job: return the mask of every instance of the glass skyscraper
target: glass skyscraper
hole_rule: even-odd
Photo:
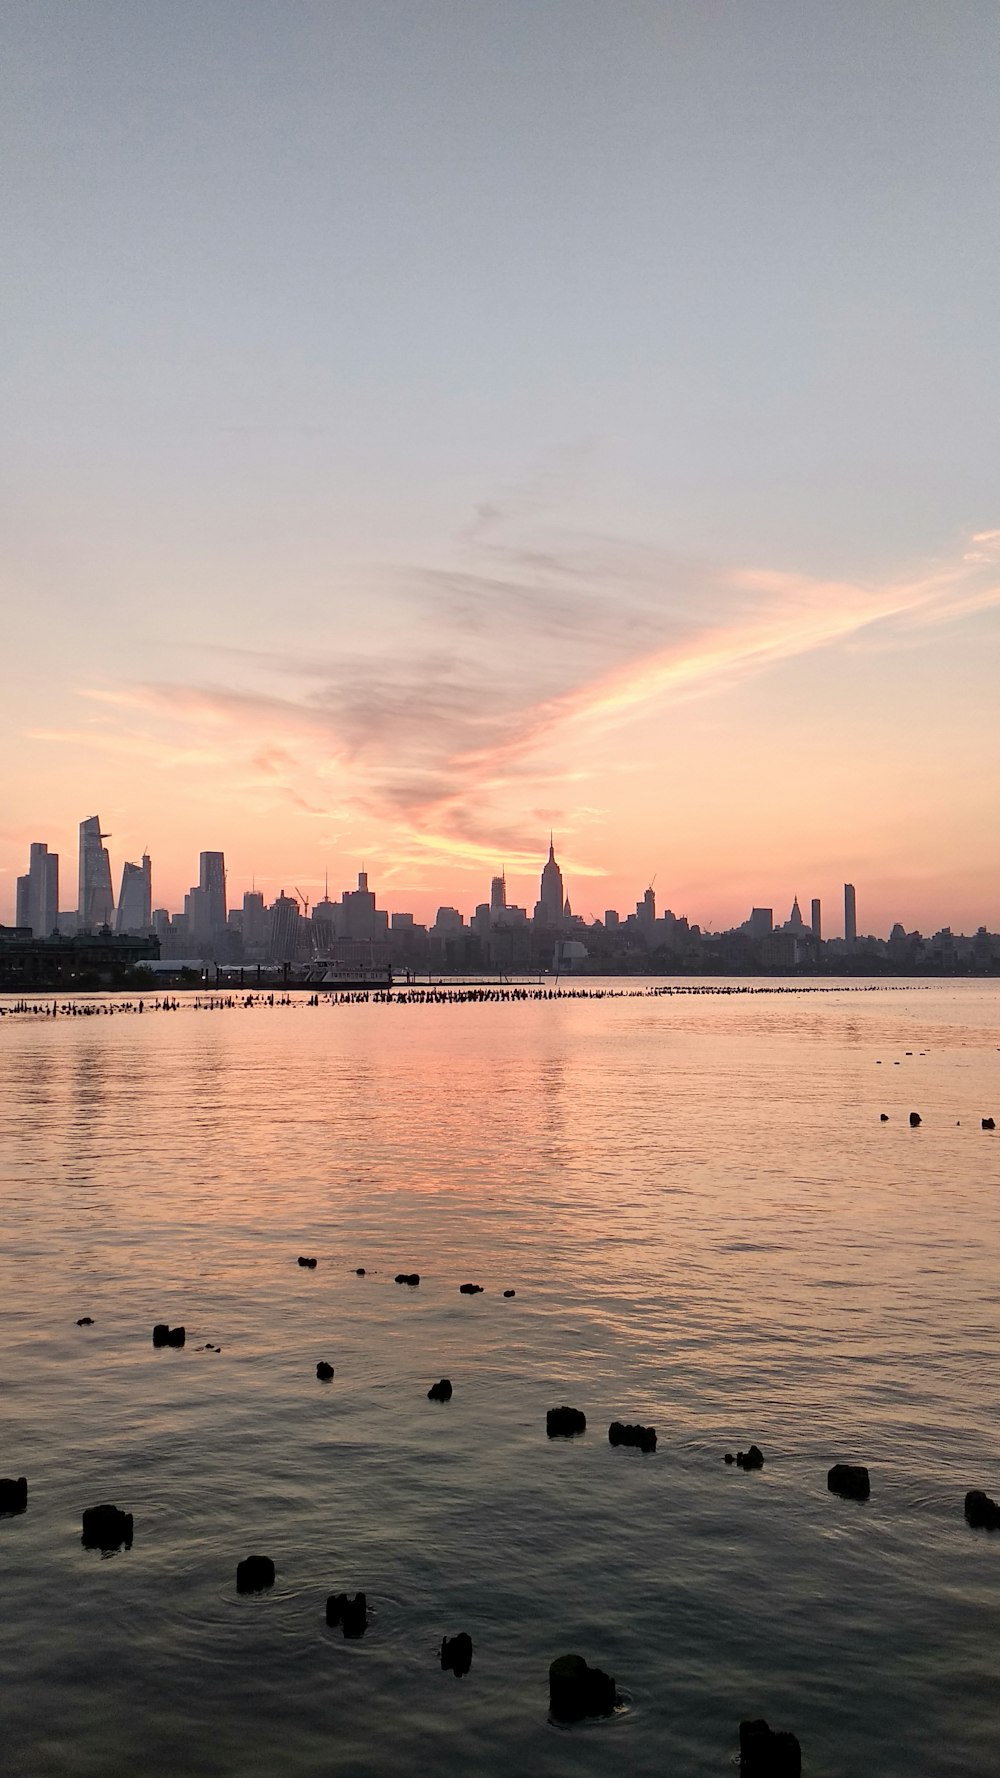
[[[93,816],[81,822],[79,832],[79,878],[78,927],[81,932],[92,932],[103,926],[112,924],[115,910],[109,854],[101,842],[109,836],[101,832],[99,817]]]

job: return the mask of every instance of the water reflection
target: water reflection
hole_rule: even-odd
[[[616,1728],[630,1772],[724,1770],[742,1713],[795,1726],[817,1778],[876,1768],[888,1778],[993,1772],[992,1660],[996,1549],[961,1514],[968,1486],[997,1493],[989,1364],[1000,1333],[994,1145],[978,1124],[996,1095],[996,990],[889,997],[324,1009],[2,1025],[0,1072],[5,1461],[32,1478],[29,1511],[0,1525],[6,1589],[0,1643],[11,1768],[28,1778],[124,1771],[242,1774],[248,1762],[298,1778],[338,1772],[536,1774],[603,1774],[611,1744],[601,1730],[565,1737],[546,1724],[548,1662],[571,1645],[626,1686],[636,1706]],[[88,1562],[78,1544],[81,1508],[107,1500],[136,1516],[128,1559]],[[872,1500],[852,1516],[826,1494],[825,1472],[836,1459],[870,1465]],[[274,1559],[279,1579],[268,1600],[235,1599],[234,1564],[254,1549]],[[441,1638],[467,1625],[477,1653],[460,1687],[440,1665]],[[367,1597],[364,1637],[326,1628],[326,1599]],[[547,1442],[545,1411],[565,1401],[587,1411],[586,1435]],[[657,1426],[656,1453],[611,1451],[611,1421]],[[733,1476],[721,1455],[756,1442],[766,1455],[759,1474]],[[156,1321],[187,1326],[184,1349],[152,1349]],[[446,1410],[426,1397],[440,1376],[455,1384]],[[398,1270],[421,1272],[419,1289],[395,1287]],[[915,1140],[905,1116],[917,1102],[925,1119]]]

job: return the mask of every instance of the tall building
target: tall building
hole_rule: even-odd
[[[194,947],[204,947],[209,953],[212,949],[212,930],[209,914],[209,902],[206,893],[198,886],[194,886],[185,894],[183,915],[186,929]]]
[[[494,922],[501,921],[506,907],[506,891],[504,874],[492,877],[490,903],[491,917]]]
[[[354,891],[344,890],[340,903],[337,907],[335,924],[338,938],[347,938],[361,942],[372,942],[382,939],[388,931],[389,921],[387,912],[376,908],[376,895],[369,889],[367,872],[361,870],[358,874],[358,888]]]
[[[81,822],[79,830],[79,868],[78,929],[83,933],[92,932],[106,925],[111,926],[115,911],[109,854],[101,842],[110,836],[101,832],[99,817],[95,816]]]
[[[269,930],[269,921],[262,893],[254,891],[244,893],[243,902],[242,941],[245,956],[249,958],[262,957],[265,952]]]
[[[562,922],[565,897],[562,873],[555,859],[553,838],[550,834],[550,847],[548,859],[542,871],[540,881],[540,895],[534,911],[535,920],[543,926],[558,927]]]
[[[821,941],[822,937],[821,906],[820,898],[813,898],[811,902],[811,929],[817,941]]]
[[[299,904],[294,898],[286,896],[283,889],[279,896],[271,906],[269,912],[268,952],[270,957],[281,963],[294,961],[299,947],[300,915]]]
[[[141,863],[124,862],[115,928],[116,934],[141,934],[149,932],[152,926],[151,861],[148,854],[144,854]]]
[[[656,919],[655,900],[655,893],[651,885],[644,894],[642,901],[636,904],[636,921],[641,930],[648,935],[652,934]]]
[[[202,851],[200,857],[199,888],[204,898],[204,916],[209,933],[213,936],[225,928],[227,921],[226,880],[224,853]]]
[[[48,852],[47,843],[35,842],[30,845],[28,873],[17,879],[16,925],[30,927],[34,937],[48,937],[56,930],[58,921],[58,854]]]
[[[855,944],[857,937],[856,902],[856,892],[853,884],[844,884],[844,903],[845,939],[848,944]]]

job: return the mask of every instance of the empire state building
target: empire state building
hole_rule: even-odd
[[[555,858],[553,840],[550,834],[550,846],[548,859],[541,873],[539,899],[534,911],[535,920],[540,924],[553,927],[560,925],[564,915],[564,889],[562,872]]]

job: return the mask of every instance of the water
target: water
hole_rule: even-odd
[[[325,1006],[0,1022],[0,1473],[29,1476],[28,1512],[0,1520],[0,1724],[3,1772],[22,1778],[444,1775],[732,1774],[741,1715],[797,1732],[811,1778],[993,1778],[1000,1765],[1000,1535],[969,1530],[961,1509],[969,1486],[1000,1495],[1000,1135],[981,1131],[982,1115],[1000,1116],[1000,990],[990,983],[894,991],[443,1007]],[[615,1718],[565,1730],[547,1721],[547,1664],[572,1651],[614,1673],[628,1704]],[[82,1508],[107,1499],[135,1513],[134,1547],[105,1558],[80,1546]],[[366,1590],[374,1615],[360,1642],[324,1626],[327,1593]],[[873,1495],[861,1505],[828,1494],[825,1471],[838,1459],[868,1463]],[[278,1564],[271,1595],[238,1597],[236,1561],[259,1550]],[[475,1642],[471,1674],[459,1681],[438,1666],[440,1638],[464,1628]],[[547,1441],[544,1411],[565,1401],[588,1414],[584,1439]],[[608,1446],[613,1417],[656,1425],[656,1455]],[[766,1454],[758,1475],[724,1467],[721,1456],[756,1439]],[[153,1350],[149,1330],[160,1319],[187,1325],[184,1350]],[[447,1406],[426,1401],[426,1389],[445,1374],[456,1392]],[[398,1269],[422,1274],[416,1291],[392,1282]]]

